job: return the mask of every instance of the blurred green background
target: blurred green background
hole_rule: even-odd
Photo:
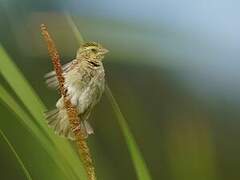
[[[217,180],[240,179],[239,169],[240,165],[239,123],[240,85],[239,61],[240,33],[239,10],[240,2],[223,0],[218,1],[160,0],[155,0],[112,1],[108,0],[96,1],[79,0],[65,1],[44,0],[40,1],[28,0],[0,0],[0,42],[7,53],[23,74],[46,106],[52,109],[59,95],[46,87],[43,77],[45,73],[51,71],[52,67],[45,43],[42,38],[39,27],[43,23],[47,25],[61,55],[62,62],[65,63],[75,58],[78,42],[64,14],[66,12],[72,15],[74,21],[86,41],[91,40],[99,42],[111,51],[104,61],[107,81],[126,119],[146,164],[152,179],[161,180]],[[108,100],[105,94],[92,115],[90,122],[94,128],[95,132],[88,140],[96,167],[97,176],[99,180],[133,180],[137,178],[131,158],[123,134]],[[21,158],[33,179],[75,179],[64,177],[63,173],[32,134],[19,122],[18,118],[4,102],[0,101],[0,128],[9,140]],[[18,162],[3,137],[0,137],[0,179],[7,180],[21,180],[26,178]],[[30,114],[15,92],[6,81],[4,77],[0,75],[0,83],[12,96],[26,112]],[[18,85],[16,81],[16,90]]]

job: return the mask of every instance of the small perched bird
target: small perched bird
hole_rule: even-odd
[[[77,109],[80,121],[80,125],[79,129],[84,133],[87,139],[88,135],[93,133],[93,130],[90,125],[87,121],[93,108],[99,101],[101,97],[104,90],[105,84],[105,76],[104,69],[102,61],[104,57],[104,55],[109,51],[99,44],[95,42],[87,42],[80,46],[77,52],[76,58],[62,67],[63,71],[63,75],[65,79],[64,85],[66,89],[71,102]],[[49,126],[54,129],[55,133],[62,136],[69,138],[67,139],[75,140],[75,136],[70,127],[70,125],[67,112],[64,106],[64,100],[62,96],[56,103],[56,109],[46,112],[45,116]],[[49,87],[57,89],[58,87],[58,81],[56,75],[54,71],[46,74],[44,78],[47,78],[46,82]]]

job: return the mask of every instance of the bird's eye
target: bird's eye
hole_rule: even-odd
[[[98,51],[95,49],[91,49],[92,52],[95,53]]]

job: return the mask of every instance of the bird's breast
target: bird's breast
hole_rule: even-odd
[[[104,79],[105,73],[104,75],[104,70],[103,68],[99,68],[95,70],[90,70],[88,69],[84,71],[80,70],[71,72],[65,77],[66,81],[65,86],[66,86],[68,90],[68,94],[71,100],[71,103],[76,106],[80,114],[81,113],[85,111],[85,110],[91,106],[94,106],[99,100],[104,90],[105,81]]]

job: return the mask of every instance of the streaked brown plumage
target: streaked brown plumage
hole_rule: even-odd
[[[91,127],[87,121],[93,108],[99,101],[101,97],[104,90],[105,80],[104,75],[105,77],[104,68],[102,62],[104,56],[108,51],[99,44],[94,42],[87,42],[80,46],[75,59],[68,63],[63,66],[63,74],[65,78],[65,86],[72,104],[77,107],[78,112],[80,119],[80,130],[87,136],[93,133],[93,131]],[[74,135],[70,128],[67,112],[64,106],[63,98],[61,97],[56,104],[56,109],[46,112],[46,118],[49,126],[53,128],[56,133],[62,136],[64,136],[72,140],[75,139]],[[47,78],[46,82],[48,86],[54,88],[58,88],[58,82],[54,72],[50,72],[44,76]]]

